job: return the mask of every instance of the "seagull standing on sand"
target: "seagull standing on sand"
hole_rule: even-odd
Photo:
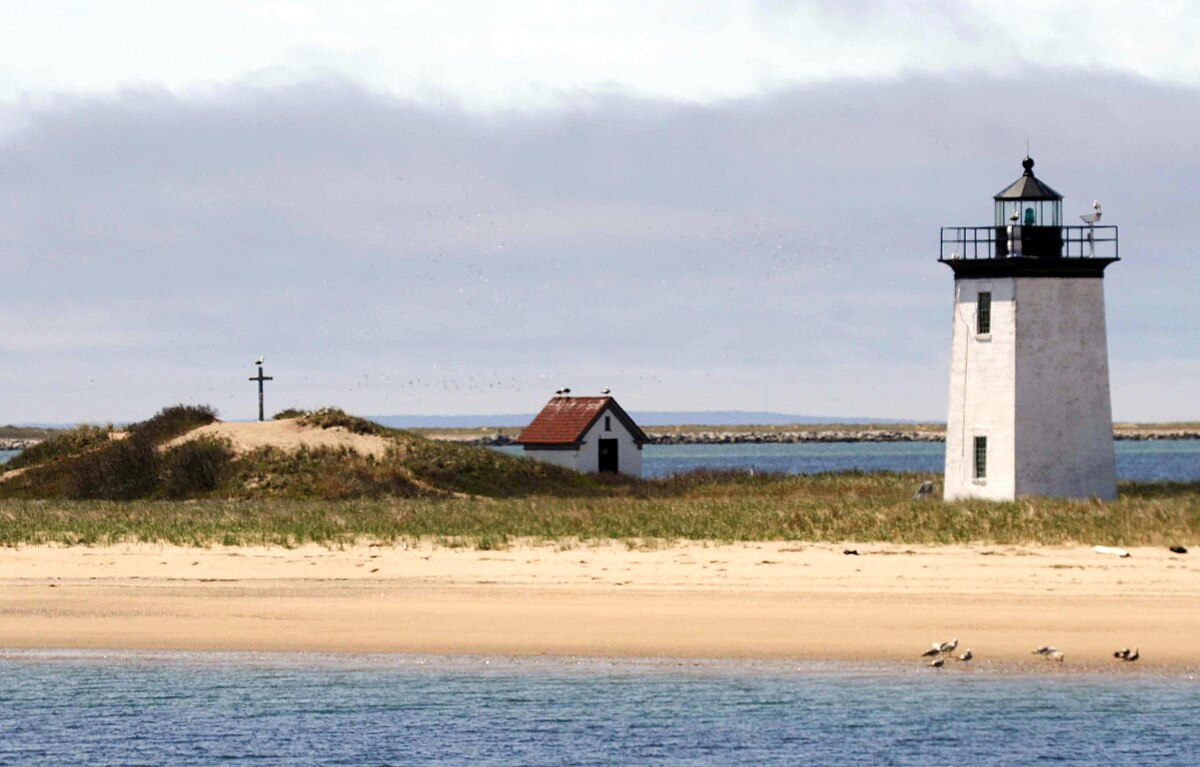
[[[1131,651],[1127,646],[1113,653],[1113,657],[1120,660],[1130,662],[1134,662],[1138,660],[1140,656],[1139,648],[1135,648]]]
[[[932,661],[928,664],[930,668],[940,669],[944,666],[945,660],[944,658],[938,657]]]
[[[937,656],[941,654],[941,645],[936,642],[932,644],[931,648],[922,653],[921,657],[932,657]]]
[[[1032,651],[1032,654],[1035,654],[1044,656],[1048,656],[1053,653],[1058,652],[1056,647],[1050,646],[1040,646]]]
[[[973,658],[973,654],[970,648],[967,648],[963,653],[957,656],[956,660],[966,663],[969,663]]]
[[[1048,654],[1046,658],[1062,663],[1065,659],[1065,655],[1062,651],[1055,650]]]
[[[940,653],[945,654],[951,653],[958,647],[958,639],[954,638],[948,642],[942,643],[939,647]]]

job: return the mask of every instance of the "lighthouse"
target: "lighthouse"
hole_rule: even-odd
[[[1102,209],[1097,201],[1077,226],[1063,223],[1062,196],[1034,175],[1034,159],[1025,157],[1021,177],[994,196],[994,223],[987,227],[942,227],[940,260],[954,271],[954,293],[944,486],[945,499],[978,498],[1009,501],[1020,495],[1115,499],[1116,487],[1103,285],[1105,268],[1119,259],[1117,227],[1097,225]]]

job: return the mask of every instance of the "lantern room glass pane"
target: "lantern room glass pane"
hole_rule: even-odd
[[[998,200],[995,204],[995,226],[1006,226],[1013,223],[1025,226],[1061,226],[1061,202],[1052,200],[1021,200]],[[1016,215],[1015,223],[1011,218]]]

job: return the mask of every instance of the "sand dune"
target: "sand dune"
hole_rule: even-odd
[[[295,418],[251,423],[217,422],[196,429],[166,443],[166,447],[203,437],[214,437],[228,440],[236,453],[243,453],[269,446],[287,450],[296,450],[302,447],[314,448],[319,447],[347,448],[361,454],[382,457],[393,442],[381,436],[353,433],[342,427],[323,428],[302,426]]]
[[[721,545],[690,544],[634,551],[619,544],[571,546],[525,543],[499,552],[424,546],[411,547],[190,548],[147,545],[106,547],[26,547],[0,551],[0,646],[11,648],[145,648],[324,651],[912,660],[932,642],[957,637],[974,651],[977,663],[1038,663],[1028,650],[1049,643],[1065,651],[1071,667],[1113,667],[1112,650],[1125,646],[1142,647],[1141,665],[1200,665],[1200,568],[1187,557],[1156,549],[1133,549],[1130,559],[1107,558],[1086,548],[854,546],[861,556],[843,556],[841,546],[768,543]]]

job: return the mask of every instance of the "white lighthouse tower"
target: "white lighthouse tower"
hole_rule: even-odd
[[[1103,287],[1104,268],[1118,260],[1117,228],[1094,225],[1101,215],[1098,202],[1078,226],[1063,226],[1061,196],[1033,175],[1034,160],[1026,156],[1023,176],[995,196],[995,219],[993,227],[943,227],[940,260],[954,269],[954,306],[944,486],[946,500],[969,497],[1003,500],[1029,495],[1114,499],[1116,488]]]

